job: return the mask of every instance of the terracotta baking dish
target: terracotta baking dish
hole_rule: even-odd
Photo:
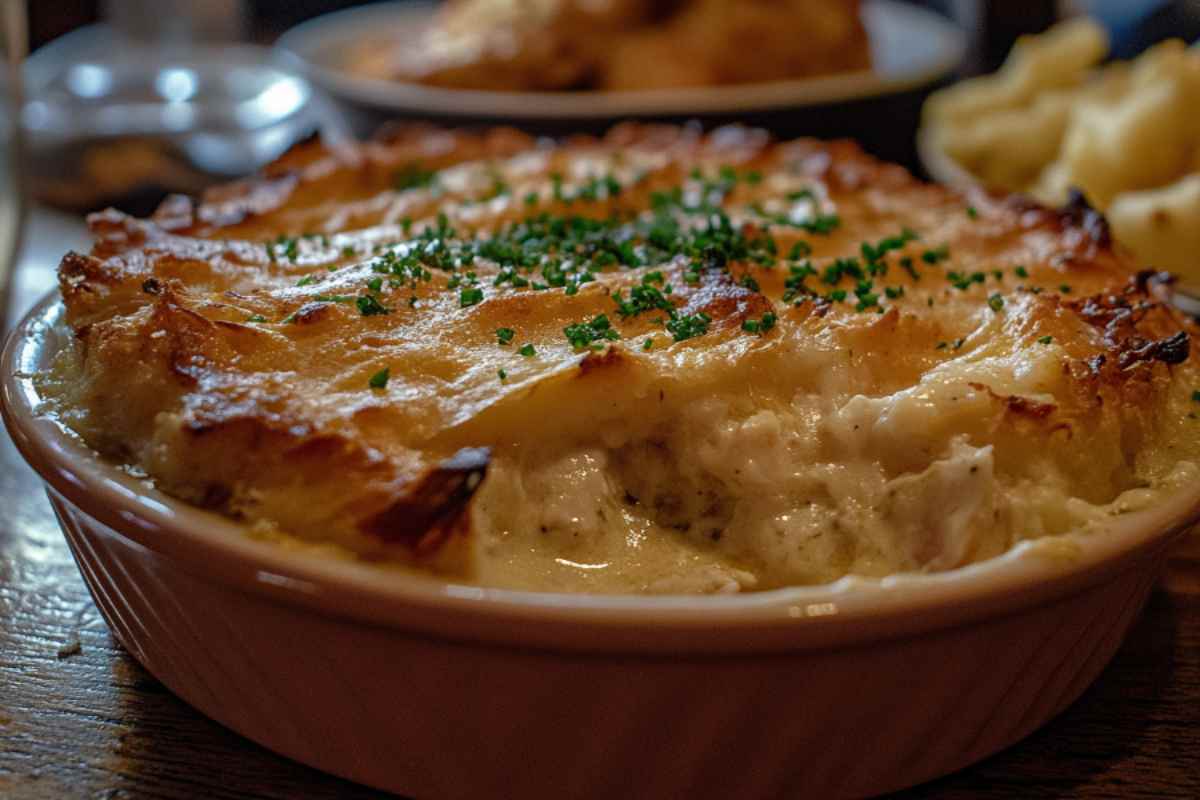
[[[169,688],[205,714],[280,754],[357,781],[421,798],[498,797],[695,797],[862,796],[911,785],[967,765],[1024,737],[1072,702],[1106,665],[1144,603],[1172,541],[1198,517],[1200,485],[1149,511],[1120,517],[1105,533],[1027,543],[994,560],[944,574],[841,581],[828,585],[722,597],[567,596],[487,590],[290,552],[246,537],[234,523],[171,499],[97,457],[40,411],[33,377],[69,339],[54,297],[44,300],[10,336],[0,362],[0,398],[7,427],[22,453],[40,474],[95,602],[120,642]]]

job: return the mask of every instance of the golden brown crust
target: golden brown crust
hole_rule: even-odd
[[[82,340],[84,433],[96,447],[141,465],[172,492],[249,520],[266,520],[302,537],[336,541],[369,557],[416,558],[460,570],[462,554],[448,545],[494,453],[510,454],[538,436],[585,442],[609,421],[645,417],[645,428],[668,424],[678,404],[735,386],[784,402],[798,393],[882,397],[942,376],[992,403],[985,417],[945,422],[975,442],[994,443],[998,461],[1017,475],[1028,469],[1029,455],[1068,440],[1072,446],[1051,454],[1102,499],[1136,484],[1135,467],[1144,443],[1153,437],[1177,367],[1189,365],[1192,327],[1162,300],[1163,285],[1136,275],[1124,255],[1113,251],[1101,219],[1088,209],[1046,210],[1024,202],[922,184],[897,167],[875,161],[849,142],[771,142],[763,133],[734,127],[704,134],[692,128],[629,124],[598,138],[578,136],[554,149],[508,129],[474,134],[414,126],[394,128],[372,142],[334,150],[307,141],[256,177],[211,192],[199,203],[173,197],[148,221],[106,211],[89,219],[97,241],[92,255],[67,254],[59,271],[69,322]],[[445,226],[483,236],[543,211],[600,220],[646,210],[698,168],[711,175],[721,165],[756,177],[728,188],[729,235],[744,243],[774,237],[774,267],[743,256],[676,255],[633,268],[602,267],[574,293],[502,285],[502,267],[486,255],[469,264],[483,301],[468,305],[460,294],[466,265],[411,280],[373,270],[383,252]],[[653,271],[679,317],[706,317],[704,334],[674,343],[659,310],[622,317],[613,301],[651,280]],[[802,186],[841,219],[836,228],[817,233],[773,222],[769,207]],[[823,270],[907,230],[919,236],[889,246],[873,289],[823,281]],[[606,313],[620,337],[595,351],[574,347],[562,329]],[[930,454],[899,450],[878,455],[890,475],[923,468]],[[794,358],[803,353],[833,353],[843,366],[836,374],[805,372]],[[809,259],[815,267],[805,294],[784,303],[792,266]],[[585,194],[588,181],[609,173],[624,175],[615,196]],[[1056,360],[1036,398],[1014,375],[1043,369],[1048,357]],[[570,204],[553,198],[548,175],[563,174],[559,190],[577,196]],[[813,253],[791,260],[786,253],[801,240]],[[431,191],[421,177],[437,169],[442,188]],[[369,388],[370,378],[387,367],[387,387]],[[497,344],[497,330],[513,329],[512,343]]]

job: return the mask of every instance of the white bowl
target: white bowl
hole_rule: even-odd
[[[0,361],[0,408],[16,445],[43,478],[75,558],[101,612],[120,641],[157,678],[202,712],[278,753],[363,783],[418,797],[858,797],[908,786],[963,767],[1019,740],[1070,704],[1107,664],[1141,608],[1165,560],[1167,546],[1200,515],[1200,485],[1149,510],[1116,518],[1104,532],[1028,542],[991,561],[942,574],[861,580],[735,596],[675,597],[556,595],[483,589],[299,554],[248,538],[235,523],[173,499],[96,456],[40,409],[34,377],[71,338],[54,297],[44,300],[11,335]]]

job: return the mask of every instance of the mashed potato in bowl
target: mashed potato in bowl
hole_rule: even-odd
[[[581,592],[731,592],[826,582],[842,576],[947,570],[999,555],[1019,541],[1081,530],[1156,502],[1195,478],[1200,448],[1193,326],[1164,301],[1168,287],[1112,249],[1103,219],[1081,204],[1061,210],[927,185],[845,143],[772,142],[760,132],[624,125],[602,139],[578,137],[554,148],[505,129],[478,135],[412,127],[352,149],[301,146],[257,178],[213,192],[200,203],[175,198],[146,221],[111,212],[93,216],[94,250],[64,257],[59,282],[76,343],[41,382],[59,417],[102,454],[144,472],[168,493],[243,521],[250,535],[496,587]]]
[[[1192,281],[1200,281],[1200,260],[1196,256],[1200,225],[1200,118],[1193,112],[1200,103],[1200,55],[1177,40],[1157,45],[1132,62],[1099,66],[1109,50],[1106,34],[1097,24],[1085,18],[1066,22],[1039,36],[1022,38],[999,73],[965,82],[933,95],[926,105],[921,136],[934,172],[943,158],[981,184],[998,190],[1027,193],[1048,204],[1063,204],[1074,187],[1082,191],[1091,204],[1106,214],[1118,241],[1144,266],[1174,271]]]

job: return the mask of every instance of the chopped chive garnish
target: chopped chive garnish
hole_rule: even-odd
[[[393,176],[393,185],[396,190],[403,191],[431,186],[436,181],[436,172],[422,168],[419,163],[410,163],[396,171]]]
[[[707,333],[712,318],[703,312],[698,312],[690,315],[680,316],[668,321],[666,325],[667,330],[671,333],[675,341],[678,342],[697,337]]]
[[[605,314],[600,314],[589,322],[576,323],[566,326],[563,330],[565,336],[576,350],[588,348],[599,347],[596,343],[605,340],[615,341],[620,338],[619,334],[611,327],[611,323]]]
[[[375,389],[381,389],[387,386],[390,376],[390,368],[386,367],[371,375],[369,379],[369,387]]]
[[[484,300],[484,296],[483,291],[477,287],[465,287],[460,290],[459,299],[460,308],[465,308],[476,305]]]
[[[390,310],[381,304],[378,299],[371,295],[365,295],[355,298],[356,305],[359,311],[362,316],[384,315],[390,313]]]

